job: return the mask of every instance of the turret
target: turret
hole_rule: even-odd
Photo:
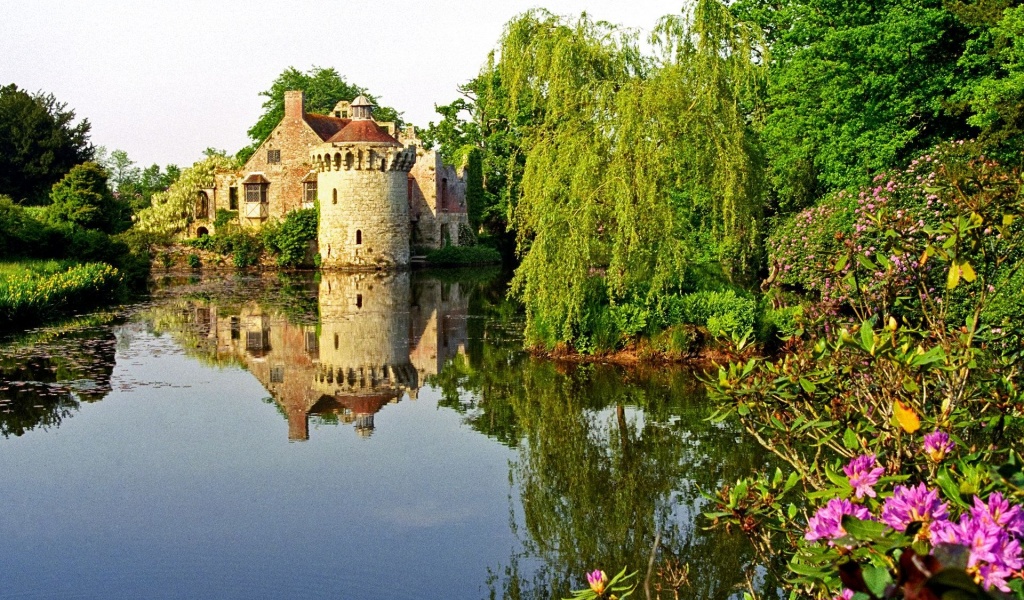
[[[323,268],[366,269],[405,267],[409,262],[409,199],[408,174],[416,160],[415,148],[405,148],[372,119],[372,104],[362,95],[351,102],[352,121],[326,142],[312,149],[311,161],[317,174],[317,187],[320,210],[318,243]]]

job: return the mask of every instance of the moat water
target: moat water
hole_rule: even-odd
[[[758,586],[764,575],[742,537],[705,529],[707,502],[701,494],[763,465],[765,457],[736,430],[707,422],[710,411],[694,374],[684,369],[627,370],[607,365],[568,366],[530,357],[522,351],[522,317],[505,295],[502,276],[493,270],[389,275],[218,275],[158,278],[148,301],[22,333],[0,345],[0,598],[414,599],[489,598],[561,598],[585,584],[585,571],[637,569],[644,580],[653,548],[657,559],[648,580],[649,597],[672,598],[682,565],[689,564],[689,583],[678,588],[683,598],[731,598],[749,581]]]

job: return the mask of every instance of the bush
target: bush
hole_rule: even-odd
[[[198,269],[201,265],[200,259],[198,255],[193,253],[188,255],[186,261],[189,266],[194,269]]]
[[[217,209],[215,219],[213,224],[218,231],[232,223],[237,223],[238,211],[232,211],[224,209]]]
[[[311,259],[307,259],[311,242],[317,239],[318,223],[317,209],[302,209],[289,212],[283,222],[265,226],[261,232],[261,237],[266,248],[275,255],[277,264],[283,267],[295,267],[310,264]]]
[[[426,262],[431,265],[474,265],[495,264],[501,262],[501,254],[493,248],[482,246],[448,246],[429,252],[426,256]]]

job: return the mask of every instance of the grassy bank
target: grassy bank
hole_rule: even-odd
[[[115,268],[105,263],[92,263],[78,264],[68,261],[41,260],[0,263],[0,328],[22,327],[27,324],[39,322],[74,309],[91,307],[112,299],[122,282],[121,273]]]

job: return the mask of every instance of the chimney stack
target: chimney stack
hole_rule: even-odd
[[[300,90],[290,90],[285,92],[284,96],[285,102],[285,118],[299,119],[303,119],[304,115],[304,93]]]

